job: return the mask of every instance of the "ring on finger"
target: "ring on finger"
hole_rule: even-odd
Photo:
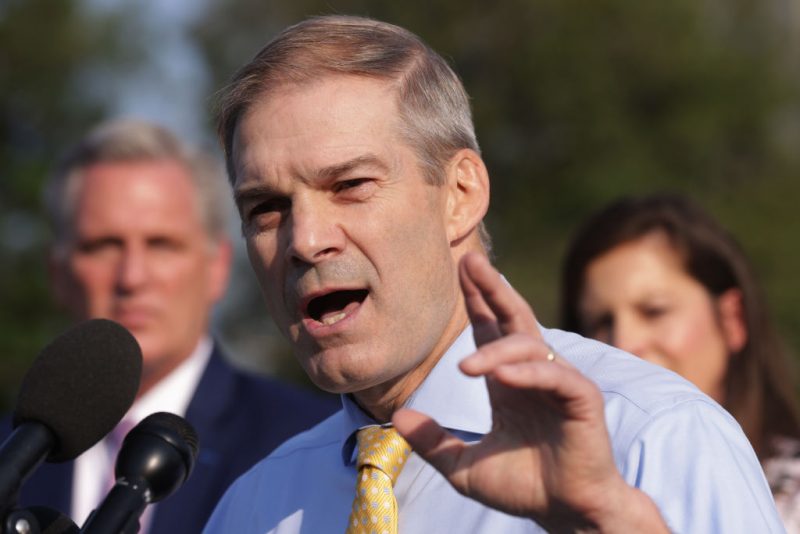
[[[548,352],[546,356],[546,360],[549,362],[554,362],[556,359],[556,355],[553,349],[551,349],[553,348],[548,346]]]

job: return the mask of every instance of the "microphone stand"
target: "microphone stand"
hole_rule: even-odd
[[[123,477],[118,480],[105,499],[90,515],[81,529],[80,533],[94,533],[135,534],[139,532],[139,519],[145,508],[151,501],[150,491],[146,483],[142,480],[130,480]]]
[[[53,509],[40,506],[35,506],[29,508],[12,510],[5,517],[2,523],[2,534],[79,534],[78,526],[67,516]]]

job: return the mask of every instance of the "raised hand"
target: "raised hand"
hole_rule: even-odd
[[[533,311],[519,294],[504,281],[483,256],[469,253],[460,264],[460,279],[478,350],[461,362],[461,371],[472,376],[485,376],[493,411],[493,428],[480,442],[468,445],[443,429],[428,416],[408,409],[398,410],[392,421],[418,454],[440,471],[460,493],[504,512],[533,519],[550,531],[569,531],[598,528],[606,532],[646,526],[651,530],[657,526],[667,531],[651,499],[625,483],[614,464],[603,412],[603,398],[596,386],[568,363],[554,354],[541,337]]]

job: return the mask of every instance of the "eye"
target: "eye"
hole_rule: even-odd
[[[87,255],[99,254],[120,246],[119,240],[108,237],[107,238],[103,238],[83,240],[79,241],[76,248],[79,253]]]
[[[289,200],[284,198],[270,198],[255,202],[244,210],[244,220],[249,224],[254,224],[260,226],[266,224],[271,226],[275,219],[290,206]]]
[[[656,319],[665,315],[669,311],[667,307],[663,306],[645,305],[640,308],[640,312],[645,318],[650,319]]]
[[[354,193],[363,193],[373,182],[373,180],[369,178],[356,178],[354,179],[346,179],[335,183],[332,189],[334,193],[338,194],[343,193],[347,194]]]
[[[167,251],[178,250],[182,248],[182,244],[179,240],[166,236],[156,236],[158,237],[153,237],[148,240],[148,244],[150,248],[156,250]]]
[[[288,201],[285,199],[272,198],[260,202],[254,205],[251,209],[250,214],[255,215],[277,211],[281,211],[288,205]]]

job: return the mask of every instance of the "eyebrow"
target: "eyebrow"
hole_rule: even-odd
[[[384,172],[389,170],[388,166],[377,156],[373,154],[365,154],[347,161],[319,169],[316,173],[317,177],[320,181],[328,181],[334,179],[355,169],[364,166],[369,166],[374,167]]]
[[[256,184],[256,185],[245,187],[240,189],[238,188],[234,190],[234,202],[238,210],[241,211],[243,203],[248,199],[253,197],[268,196],[274,194],[274,189],[268,186],[261,184]]]

